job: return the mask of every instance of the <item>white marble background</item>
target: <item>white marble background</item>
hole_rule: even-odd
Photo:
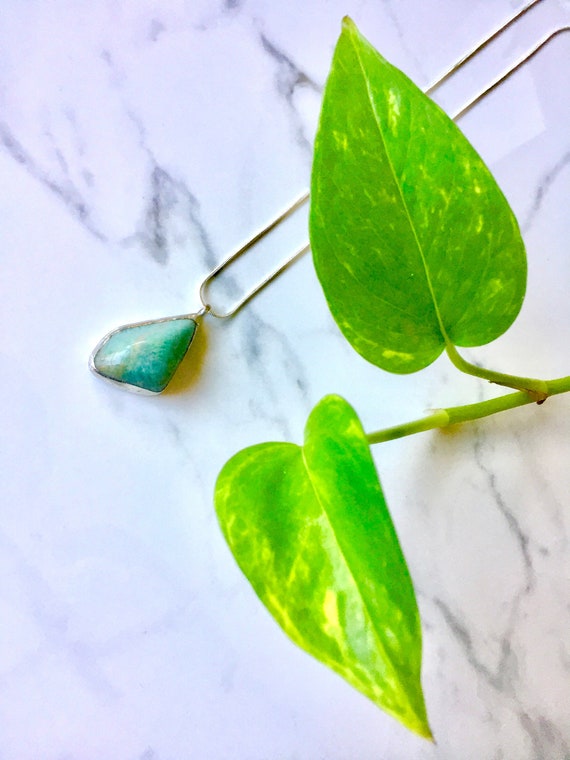
[[[423,85],[518,6],[514,0],[289,0],[175,0],[3,1],[0,8],[0,306],[2,325],[0,357],[0,760],[561,760],[570,754],[570,399],[560,397],[446,434],[426,434],[375,448],[380,473],[417,589],[425,631],[424,684],[436,746],[414,737],[333,674],[293,646],[261,607],[221,539],[212,504],[213,481],[224,462],[242,446],[269,439],[300,440],[308,411],[325,393],[340,392],[355,406],[368,431],[419,416],[432,407],[470,402],[498,392],[472,379],[459,377],[444,358],[420,375],[393,378],[366,364],[343,342],[329,317],[308,256],[232,321],[209,322],[172,392],[152,399],[125,394],[87,373],[87,355],[100,335],[120,323],[184,312],[197,307],[196,286],[210,267],[307,185],[320,95],[343,14],[350,13],[376,47]],[[529,251],[529,293],[519,321],[498,343],[470,353],[471,358],[507,371],[551,377],[570,373],[569,221],[570,101],[567,84],[570,35],[553,44],[462,124],[495,171],[523,224]],[[539,7],[439,97],[450,108],[544,32],[570,20],[567,6],[543,0]],[[278,257],[305,234],[302,221],[274,244]]]

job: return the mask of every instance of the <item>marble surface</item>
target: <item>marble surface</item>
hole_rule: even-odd
[[[88,373],[87,358],[100,336],[120,324],[196,310],[198,284],[211,267],[307,186],[321,92],[343,15],[348,13],[383,54],[424,85],[520,5],[512,0],[311,0],[276,3],[265,0],[104,0],[94,3],[3,0],[0,12],[0,311],[2,315],[0,462],[0,754],[1,760],[562,760],[570,755],[570,398],[559,397],[444,434],[429,433],[375,447],[374,455],[417,590],[424,630],[423,680],[436,746],[417,738],[288,641],[259,603],[224,545],[211,502],[214,480],[224,462],[241,447],[264,440],[300,440],[308,411],[325,393],[338,392],[352,402],[368,431],[418,417],[431,408],[476,401],[499,391],[456,372],[444,358],[417,376],[392,377],[368,365],[344,343],[329,316],[308,255],[230,321],[208,320],[170,393],[149,399],[121,392]],[[529,251],[529,292],[520,318],[504,338],[467,356],[496,369],[549,378],[570,373],[570,318],[567,196],[570,186],[569,34],[557,40],[461,123],[493,169],[521,221]],[[547,31],[570,21],[569,5],[545,0],[436,97],[450,110]],[[305,220],[300,218],[216,289],[222,309],[239,291],[239,280],[255,277],[305,238]]]

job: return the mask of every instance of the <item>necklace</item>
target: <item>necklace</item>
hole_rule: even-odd
[[[301,196],[239,248],[228,256],[205,277],[198,288],[201,306],[197,312],[122,325],[107,333],[98,343],[90,356],[89,365],[94,373],[108,382],[139,394],[156,395],[165,390],[188,351],[195,337],[198,328],[205,316],[221,319],[231,318],[255,296],[302,256],[310,248],[307,243],[253,287],[227,310],[223,312],[216,310],[209,301],[208,290],[211,283],[234,262],[248,252],[263,238],[307,202],[310,193],[304,192]]]
[[[268,275],[256,284],[229,309],[223,312],[217,311],[208,300],[208,288],[215,279],[234,262],[253,248],[257,243],[309,200],[309,192],[306,191],[289,206],[205,276],[199,287],[200,307],[197,312],[122,325],[107,333],[96,346],[89,359],[89,366],[96,375],[113,384],[140,394],[155,395],[165,390],[189,350],[203,318],[209,316],[219,319],[231,318],[262,290],[309,250],[309,243],[303,246]],[[425,94],[430,95],[454,74],[518,20],[542,0],[531,0],[459,59],[425,90]],[[452,117],[456,121],[532,58],[554,38],[570,29],[567,25],[550,33],[458,110]]]

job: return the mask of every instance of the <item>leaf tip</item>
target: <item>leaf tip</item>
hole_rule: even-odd
[[[428,731],[424,734],[422,738],[425,738],[431,744],[435,747],[437,747],[437,742],[431,730],[428,725],[427,730]]]
[[[410,719],[401,719],[403,725],[420,737],[435,745],[437,744],[433,733],[429,723],[427,715],[425,711],[425,706],[423,704],[419,712],[415,712],[414,716]],[[422,693],[422,701],[423,703],[423,691]]]
[[[424,738],[428,741],[435,746],[437,746],[437,743],[431,728],[427,722],[426,721],[425,730],[423,734],[422,733],[422,738]]]

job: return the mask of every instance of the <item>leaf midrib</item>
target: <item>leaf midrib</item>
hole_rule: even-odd
[[[348,569],[363,605],[374,630],[376,639],[381,648],[386,660],[389,662],[393,672],[396,676],[397,681],[401,683],[401,680],[398,675],[398,670],[391,654],[386,648],[382,640],[381,631],[376,625],[375,618],[370,609],[369,604],[353,571],[351,563],[348,560],[339,539],[332,520],[327,510],[324,502],[321,498],[317,487],[313,478],[305,452],[305,446],[301,447],[301,454],[305,470],[314,495],[322,513],[325,517],[329,526],[335,542],[345,565]]]
[[[400,312],[403,315],[412,319],[416,317],[416,314],[401,306],[392,302],[383,296],[376,290],[371,290],[367,280],[363,280],[360,274],[355,273],[352,269],[348,269],[335,246],[331,246],[329,255],[335,258],[340,267],[344,267],[352,279],[357,282],[360,287],[367,292],[368,299],[384,304],[392,310]]]
[[[402,187],[397,178],[392,159],[387,147],[381,121],[376,109],[373,94],[370,87],[370,82],[366,75],[364,66],[360,55],[358,47],[354,42],[354,32],[351,32],[351,42],[358,63],[358,67],[362,76],[371,110],[373,114],[385,155],[392,175],[393,181],[397,188],[416,246],[423,268],[428,288],[443,341],[446,342],[449,340],[443,323],[442,318],[431,280],[429,270],[422,246],[419,240],[416,229],[402,191]],[[412,110],[412,118],[415,112]]]

